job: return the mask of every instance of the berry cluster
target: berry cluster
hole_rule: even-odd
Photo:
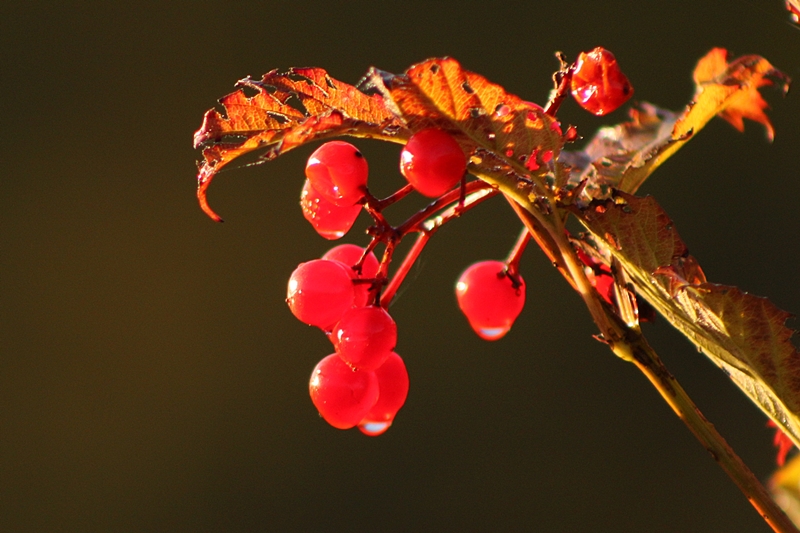
[[[308,159],[300,201],[302,213],[318,234],[327,239],[339,239],[348,232],[363,209],[374,221],[367,231],[372,241],[364,248],[351,244],[336,246],[319,258],[298,265],[288,283],[287,302],[292,312],[300,321],[319,328],[329,337],[335,352],[322,359],[312,371],[309,387],[311,399],[321,416],[332,426],[342,429],[357,427],[367,435],[376,436],[387,430],[408,396],[409,380],[404,361],[395,351],[398,329],[387,309],[400,284],[433,233],[445,223],[498,193],[480,180],[467,181],[467,158],[458,137],[443,129],[427,128],[413,134],[401,151],[399,167],[408,184],[384,200],[373,197],[367,186],[369,169],[365,156],[354,146],[340,140],[321,145]],[[455,291],[458,305],[477,335],[486,340],[498,340],[508,332],[525,304],[525,283],[518,270],[519,260],[531,236],[525,229],[506,261],[480,261],[467,268],[458,279]],[[578,62],[563,71],[561,97],[570,91],[583,107],[596,114],[605,114],[622,104],[633,92],[611,54],[601,48],[580,56]],[[414,191],[433,200],[431,204],[398,226],[389,225],[382,210]],[[410,233],[418,233],[417,241],[391,277],[388,270],[396,245]],[[613,287],[607,282],[613,279],[605,265],[588,264],[588,258],[580,257],[586,265],[596,268],[596,287],[606,301],[610,301]],[[552,162],[551,154],[531,159],[536,168]],[[563,138],[569,143],[578,136],[573,126]],[[385,246],[380,262],[374,252],[378,245]],[[544,111],[554,115],[560,100]]]

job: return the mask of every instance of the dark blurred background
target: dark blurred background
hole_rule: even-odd
[[[371,64],[396,73],[427,57],[448,55],[526,99],[545,102],[558,49],[572,57],[599,44],[613,51],[636,89],[635,98],[679,110],[694,92],[690,74],[697,60],[715,45],[739,54],[758,53],[800,81],[800,31],[789,24],[782,0],[487,2],[211,2],[167,2],[5,2],[0,8],[0,79],[3,177],[0,192],[0,531],[548,531],[749,532],[770,530],[639,372],[590,337],[596,330],[580,301],[534,247],[523,260],[529,303],[509,336],[493,344],[478,340],[454,305],[453,284],[460,271],[475,260],[505,257],[521,226],[499,198],[444,228],[431,243],[392,311],[411,378],[411,395],[392,428],[378,439],[333,429],[319,418],[306,393],[309,371],[332,348],[318,331],[296,322],[284,303],[287,277],[298,263],[318,256],[333,245],[316,236],[296,206],[309,145],[272,163],[221,173],[210,190],[210,203],[227,221],[216,225],[201,212],[194,198],[196,158],[190,140],[204,113],[242,77],[291,66],[324,66],[335,78],[355,83]],[[771,145],[754,122],[741,135],[719,118],[656,173],[641,191],[658,197],[712,281],[737,285],[794,312],[800,311],[800,222],[797,217],[800,98],[766,90],[777,137]],[[662,320],[645,329],[653,344],[713,423],[763,480],[774,468],[774,453],[764,417],[726,377]],[[370,161],[372,188],[383,196],[401,185],[396,146],[357,142]],[[568,101],[559,116],[588,136],[601,125],[624,120],[624,110],[598,120]],[[366,243],[364,217],[344,241]]]

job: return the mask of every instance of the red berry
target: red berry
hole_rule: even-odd
[[[515,281],[507,274],[505,264],[499,261],[482,261],[472,265],[461,274],[456,286],[456,294],[459,306],[475,332],[484,340],[497,340],[507,333],[524,306],[525,298],[525,283],[518,274]]]
[[[379,386],[379,397],[377,401],[358,426],[361,432],[370,436],[380,435],[388,429],[400,408],[404,405],[409,390],[409,378],[404,362],[398,354],[392,352],[389,357],[375,372]]]
[[[341,207],[347,207],[355,205],[363,198],[366,191],[368,172],[368,167],[366,159],[356,147],[343,141],[331,141],[322,145],[309,157],[305,171],[306,176],[316,190],[331,202]]]
[[[288,285],[287,302],[293,314],[302,322],[319,327],[328,332],[353,305],[354,299],[354,293],[352,280],[347,268],[337,261],[329,261],[319,259],[300,264],[291,275]]]
[[[354,369],[345,364],[336,354],[331,354],[320,361],[312,372],[309,384],[309,392],[313,403],[323,418],[331,425],[340,429],[348,429],[357,425],[371,409],[377,401],[379,394],[378,380],[374,372]]]
[[[397,329],[394,321],[385,309],[379,306],[368,306],[366,307],[354,307],[345,313],[332,331],[331,339],[337,352],[344,362],[356,368],[367,370],[374,370],[381,366],[395,348],[397,339]]]
[[[401,152],[400,165],[400,170],[407,180],[420,193],[429,197],[438,197],[451,189],[459,182],[466,172],[467,161],[462,149],[452,136],[440,129],[430,128],[418,132],[411,137]]]
[[[310,180],[306,180],[301,193],[300,205],[305,218],[314,228],[318,234],[329,240],[339,239],[347,233],[352,226],[361,210],[361,205],[340,207],[329,201],[310,185]]]
[[[614,111],[632,96],[634,90],[627,78],[619,67],[613,54],[600,46],[588,53],[582,52],[577,59],[571,82],[571,93],[581,107],[596,115],[601,116]]]
[[[358,263],[365,249],[353,244],[342,244],[331,249],[322,256],[322,259],[339,261],[348,267],[353,279],[372,279],[376,277],[380,265],[374,253],[370,252],[366,257],[362,265],[360,274],[352,268]],[[357,307],[363,307],[368,303],[370,290],[370,283],[354,283],[355,298],[354,305]]]

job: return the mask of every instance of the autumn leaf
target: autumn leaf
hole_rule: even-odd
[[[569,183],[573,186],[585,179],[584,198],[606,199],[614,189],[633,194],[659,165],[671,156],[704,127],[714,116],[719,115],[739,130],[743,131],[745,118],[761,123],[766,129],[768,139],[772,140],[774,133],[771,123],[763,111],[768,107],[759,92],[759,88],[779,83],[785,94],[791,80],[761,56],[749,55],[727,62],[727,50],[715,47],[697,63],[693,76],[696,86],[694,99],[681,115],[644,103],[631,111],[631,120],[616,126],[603,128],[590,140],[582,152],[562,152],[562,161],[572,167]]]
[[[377,95],[368,95],[351,86],[331,78],[324,70],[317,68],[294,68],[285,72],[271,71],[258,80],[247,78],[239,81],[237,85],[255,91],[255,95],[249,97],[240,89],[220,99],[225,114],[213,109],[206,112],[201,128],[194,135],[195,148],[203,148],[203,161],[199,164],[198,181],[198,198],[204,211],[214,220],[221,220],[207,204],[206,190],[220,169],[238,157],[258,149],[265,149],[261,157],[270,160],[311,140],[345,134],[394,140],[401,130],[394,115],[386,108],[383,98]]]
[[[735,287],[710,283],[678,234],[673,223],[652,197],[643,198],[617,193],[613,199],[595,202],[586,209],[572,208],[578,218],[620,263],[637,293],[643,297],[729,376],[796,444],[800,443],[800,355],[790,340],[794,332],[784,325],[790,314],[777,308],[767,300],[742,291]]]

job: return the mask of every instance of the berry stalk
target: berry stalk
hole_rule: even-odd
[[[453,202],[453,195],[460,196],[460,190],[455,190],[448,193],[429,206],[410,218],[397,229],[400,234],[405,235],[421,226],[417,240],[409,251],[393,277],[384,290],[380,300],[380,306],[387,308],[403,281],[432,235],[443,225],[478,205],[487,199],[497,195],[498,191],[479,181],[467,183],[467,188],[475,191],[467,195],[463,201],[459,200],[439,215],[424,221],[420,219],[423,214],[427,215],[437,212],[441,206]]]

